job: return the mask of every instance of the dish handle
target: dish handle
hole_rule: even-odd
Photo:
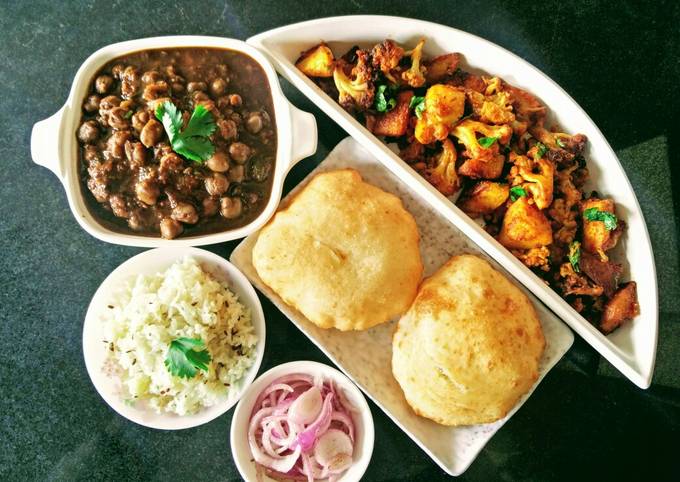
[[[59,149],[60,129],[64,109],[63,107],[50,117],[34,124],[31,135],[31,154],[34,162],[37,164],[47,168],[54,173],[60,180],[62,177]]]
[[[317,143],[318,139],[317,126],[315,118],[312,114],[301,110],[290,104],[292,140],[292,150],[290,168],[299,161],[314,154],[317,149]]]

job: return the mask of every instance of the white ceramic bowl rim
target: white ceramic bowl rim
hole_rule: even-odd
[[[94,52],[80,67],[73,81],[69,96],[64,106],[53,116],[34,125],[31,137],[31,152],[35,162],[48,168],[59,178],[65,189],[70,207],[77,221],[90,234],[106,242],[125,245],[150,247],[167,246],[195,246],[216,243],[241,238],[260,228],[274,213],[281,196],[285,175],[296,162],[314,153],[317,145],[317,134],[315,118],[310,114],[299,110],[288,101],[281,90],[276,72],[263,54],[241,40],[206,36],[168,36],[132,40],[108,45]],[[271,92],[277,129],[277,150],[272,191],[267,204],[258,217],[243,227],[222,232],[168,240],[156,237],[112,231],[99,223],[86,206],[78,177],[76,132],[81,118],[81,103],[92,77],[101,66],[115,58],[135,51],[177,47],[208,47],[229,49],[247,54],[260,64],[266,75]]]
[[[188,247],[171,247],[154,249],[143,252],[125,261],[107,276],[95,293],[88,308],[83,327],[83,355],[88,375],[99,394],[110,407],[120,415],[133,422],[150,428],[172,430],[189,428],[204,424],[222,415],[237,403],[255,378],[263,359],[266,336],[266,329],[263,310],[256,292],[245,276],[227,260],[209,251]],[[258,338],[254,362],[239,382],[238,389],[230,393],[226,399],[211,407],[207,407],[191,415],[180,416],[169,413],[157,414],[150,409],[142,410],[126,404],[115,392],[114,386],[117,381],[104,375],[101,370],[104,357],[105,347],[101,339],[100,314],[111,301],[111,297],[124,281],[135,275],[145,273],[156,273],[167,268],[176,261],[188,256],[193,257],[209,272],[228,283],[231,290],[239,296],[239,300],[251,310],[251,319]]]
[[[349,401],[354,404],[357,409],[358,416],[354,417],[356,437],[355,447],[359,452],[355,452],[353,465],[344,473],[338,482],[350,482],[359,481],[366,471],[372,455],[375,435],[372,414],[369,406],[360,389],[344,374],[335,368],[322,363],[302,360],[290,362],[275,366],[262,374],[253,382],[242,397],[233,414],[230,433],[230,443],[234,461],[242,477],[249,482],[256,480],[256,471],[247,439],[247,430],[255,401],[261,392],[274,380],[284,375],[293,373],[314,374],[319,373],[334,380],[339,389],[343,389]]]

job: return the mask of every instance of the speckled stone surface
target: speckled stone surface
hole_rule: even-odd
[[[0,138],[3,147],[0,182],[0,480],[239,480],[227,446],[231,411],[208,425],[180,432],[161,432],[139,427],[119,417],[101,401],[86,375],[81,348],[82,321],[90,298],[107,273],[140,250],[104,244],[82,232],[69,211],[63,189],[52,173],[31,163],[29,148],[31,125],[55,112],[63,103],[77,68],[92,51],[113,42],[148,36],[174,34],[202,34],[244,38],[264,30],[294,22],[327,15],[377,13],[415,17],[447,24],[482,36],[522,56],[553,78],[580,103],[602,130],[626,169],[646,216],[655,252],[660,292],[660,324],[657,363],[653,385],[647,392],[634,387],[580,338],[522,408],[489,443],[461,479],[468,480],[554,480],[574,478],[626,479],[669,479],[680,472],[676,443],[680,438],[680,300],[679,272],[680,154],[678,82],[680,78],[680,4],[673,1],[645,2],[543,1],[438,2],[334,1],[267,2],[85,1],[59,2],[6,0],[0,3]],[[449,478],[373,404],[377,444],[365,480],[444,480]],[[272,304],[262,298],[268,325],[267,349],[261,370],[295,359],[328,360]],[[318,154],[294,167],[285,188],[295,186],[346,134],[285,81],[284,92],[296,106],[316,114],[319,127]],[[228,257],[236,242],[209,247],[214,252]]]

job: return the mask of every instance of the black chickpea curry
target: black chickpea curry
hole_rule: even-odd
[[[270,195],[277,143],[273,104],[266,75],[259,64],[244,53],[223,49],[201,48],[176,48],[136,52],[113,60],[100,69],[91,82],[89,93],[83,103],[82,122],[77,133],[80,146],[80,179],[89,210],[100,223],[111,229],[172,238],[222,231],[242,226],[255,219],[264,208]]]
[[[614,200],[583,190],[588,174],[584,151],[587,141],[584,135],[562,133],[545,125],[546,108],[535,96],[496,77],[474,75],[460,68],[461,54],[451,53],[428,59],[423,56],[423,39],[411,51],[388,39],[370,49],[352,48],[338,59],[324,42],[302,53],[295,65],[375,135],[399,146],[399,155],[443,194],[456,199],[457,206],[473,218],[483,218],[486,230],[559,293],[579,312],[606,335],[639,313],[635,282],[619,283],[623,267],[609,259],[608,253],[617,243],[626,225],[617,217]]]

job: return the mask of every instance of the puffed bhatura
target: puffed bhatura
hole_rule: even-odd
[[[253,264],[263,282],[276,292],[286,303],[294,307],[313,323],[323,328],[336,328],[340,330],[364,330],[399,316],[407,310],[415,297],[423,269],[419,248],[419,236],[415,220],[404,208],[399,198],[363,181],[359,173],[350,168],[316,175],[294,198],[288,207],[280,211],[261,231],[252,252]]]
[[[537,381],[539,362],[546,343],[533,304],[516,286],[484,260],[472,255],[460,255],[452,258],[431,277],[423,282],[412,306],[400,320],[393,341],[392,369],[408,403],[417,414],[444,425],[464,425],[493,422],[505,416],[523,394]]]

